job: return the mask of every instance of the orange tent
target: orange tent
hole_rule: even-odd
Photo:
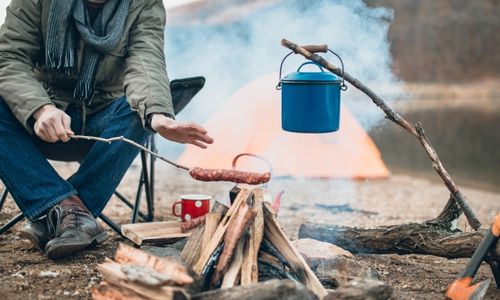
[[[272,163],[275,176],[357,178],[383,178],[388,176],[389,172],[384,163],[376,146],[354,117],[345,106],[342,107],[340,128],[338,132],[326,134],[303,134],[286,132],[281,129],[281,105],[280,92],[275,89],[277,81],[277,75],[273,74],[262,77],[249,83],[236,92],[223,106],[214,113],[204,126],[215,139],[215,143],[205,150],[189,145],[179,158],[178,162],[185,165],[209,168],[230,168],[233,157],[240,153],[247,152],[257,154],[264,157]],[[262,171],[261,165],[253,158],[248,158],[238,163],[238,168],[251,171]]]

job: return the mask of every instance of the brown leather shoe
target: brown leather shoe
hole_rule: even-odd
[[[38,246],[43,252],[47,243],[50,240],[49,233],[47,226],[47,221],[45,215],[44,217],[28,222],[20,231],[20,235],[24,238],[29,239],[33,244]]]
[[[50,259],[58,259],[75,253],[86,248],[96,245],[103,242],[108,238],[107,234],[97,221],[92,215],[83,205],[74,204],[82,201],[77,198],[69,201],[69,205],[63,202],[49,210],[47,214],[47,221],[49,232],[54,238],[47,243],[45,247],[45,252]]]

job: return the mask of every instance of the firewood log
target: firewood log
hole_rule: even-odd
[[[205,266],[221,243],[223,239],[227,229],[230,222],[235,216],[241,204],[249,198],[253,196],[250,190],[242,188],[237,198],[229,209],[226,214],[221,221],[211,240],[201,252],[198,261],[194,264],[193,269],[198,275],[201,275],[205,269]]]
[[[299,276],[302,283],[308,287],[312,291],[320,298],[326,295],[327,293],[325,289],[321,284],[319,280],[315,275],[299,252],[295,249],[285,234],[278,222],[277,217],[272,208],[270,203],[264,202],[264,218],[265,230],[264,235],[276,248],[287,261],[293,269]]]
[[[180,286],[189,284],[193,282],[192,277],[188,275],[188,272],[185,266],[175,259],[166,257],[157,257],[138,249],[128,246],[124,244],[120,244],[115,255],[115,261],[120,264],[132,264],[150,267],[159,273],[167,276],[171,279],[171,284],[180,285]]]
[[[296,300],[316,300],[318,299],[315,294],[299,283],[288,280],[275,280],[277,279],[243,286],[239,286],[228,289],[219,289],[193,295],[191,299],[194,300],[252,300],[256,299],[263,300],[275,300],[279,299]]]
[[[264,231],[264,224],[263,209],[264,193],[262,189],[256,189],[254,192],[254,205],[256,212],[255,218],[250,228],[250,237],[245,244],[242,267],[241,270],[241,284],[244,285],[258,282],[259,273],[258,266],[258,260],[257,260],[259,251],[263,237]]]
[[[97,268],[102,275],[104,280],[112,285],[117,287],[117,289],[126,293],[125,291],[131,291],[136,294],[140,295],[144,299],[151,299],[153,300],[170,299],[188,299],[188,296],[182,288],[163,285],[164,286],[153,286],[144,284],[144,282],[136,282],[137,277],[128,277],[127,274],[122,271],[122,265],[108,259],[103,263],[98,265]]]
[[[187,265],[192,266],[197,262],[200,257],[201,250],[206,248],[204,247],[207,246],[202,243],[202,239],[205,237],[205,226],[200,226],[193,230],[181,254],[181,258]],[[228,208],[223,204],[217,201],[216,201],[212,208],[212,213],[219,214],[224,217],[228,210]]]
[[[218,282],[222,279],[222,275],[226,272],[232,259],[236,246],[241,238],[248,229],[255,217],[257,212],[254,208],[253,197],[250,197],[240,205],[235,215],[228,224],[224,239],[224,246],[215,270],[212,280],[212,285],[218,285]]]
[[[470,258],[484,236],[484,231],[468,232],[454,231],[438,226],[433,223],[410,223],[393,226],[382,226],[374,228],[362,228],[335,226],[324,224],[306,223],[301,225],[299,232],[299,238],[310,238],[332,243],[353,253],[367,253],[386,254],[390,253],[403,254],[423,254],[439,256],[449,258]],[[500,245],[497,245],[495,256],[500,258]]]

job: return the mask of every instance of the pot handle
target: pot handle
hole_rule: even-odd
[[[342,72],[342,80],[341,85],[340,87],[342,91],[346,91],[347,90],[347,86],[345,83],[344,75],[345,73],[344,65],[343,61],[339,55],[330,49],[328,48],[326,49],[329,53],[330,52],[336,56],[339,60],[341,62]],[[276,87],[277,90],[280,90],[281,88],[282,71],[283,65],[285,61],[288,57],[294,53],[294,51],[292,51],[286,55],[283,59],[280,65],[279,79],[279,83]],[[318,49],[313,49],[317,51],[314,52],[325,52],[327,51],[323,51],[326,45],[325,45],[318,46]],[[322,71],[323,71],[323,69],[321,65],[315,62],[306,62],[299,67],[298,72],[300,68],[306,64],[309,64],[313,63],[319,66]],[[312,46],[306,46],[309,47],[314,47]],[[308,49],[306,48],[306,50],[310,50]]]
[[[299,72],[303,66],[308,65],[312,65],[310,64],[318,66],[321,71],[321,72],[325,72],[324,71],[323,67],[319,64],[315,62],[311,62],[313,61],[310,62],[306,62],[301,65],[298,69],[297,72]]]

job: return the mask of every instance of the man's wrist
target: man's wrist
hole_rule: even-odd
[[[157,117],[154,119],[158,119],[158,117],[163,117],[168,118],[172,120],[175,120],[174,116],[170,114],[166,113],[150,113],[152,114],[148,114],[146,119],[146,123],[145,123],[147,128],[155,132],[156,132],[155,128],[154,128],[156,124],[153,124],[153,117]],[[156,120],[155,121],[154,123],[157,123]]]
[[[45,104],[36,110],[32,115],[33,119],[36,121],[44,112],[49,110],[55,108],[55,105],[51,104]]]

